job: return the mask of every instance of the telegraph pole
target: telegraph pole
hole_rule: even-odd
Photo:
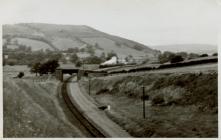
[[[145,118],[145,87],[143,85],[143,118]]]
[[[90,96],[90,87],[91,89],[90,85],[91,87],[90,82],[90,78],[88,74],[88,92]]]

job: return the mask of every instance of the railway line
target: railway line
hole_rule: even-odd
[[[181,73],[190,72],[195,72],[212,71],[217,69],[217,59],[215,58],[216,59],[212,58],[212,63],[210,59],[209,61],[202,64],[198,64],[198,61],[196,62],[190,62],[182,64],[168,65],[162,65],[162,66],[158,68],[148,69],[150,67],[138,68],[133,69],[135,68],[129,69],[121,68],[111,69],[109,72],[107,69],[108,76],[106,77],[117,75],[125,75],[130,74],[134,72],[137,73],[137,72],[142,73],[148,72],[149,73],[161,73],[161,72],[165,73],[166,72],[171,73],[177,72]],[[82,98],[78,96],[74,96],[74,102],[73,101],[73,96],[69,94],[68,86],[67,85],[71,84],[75,85],[73,83],[69,83],[73,81],[71,79],[74,77],[72,76],[63,81],[62,88],[62,95],[65,102],[67,106],[72,113],[75,117],[82,125],[84,128],[90,135],[90,137],[96,137],[103,138],[111,136],[111,137],[115,135],[115,132],[113,131],[112,135],[107,134],[108,131],[108,134],[110,129],[106,129],[108,128],[107,126],[105,131],[104,131],[93,122],[88,117],[85,117],[84,111],[80,110],[79,111],[78,105],[76,106],[75,102],[79,102],[81,100],[81,103],[83,103],[83,108],[87,108],[86,105],[87,107],[90,103],[89,104],[85,104],[84,100],[83,100],[79,98]],[[88,108],[90,112],[86,111],[88,114],[94,116],[91,113],[91,109],[92,108]],[[72,91],[71,93],[74,93],[76,87],[71,87]],[[75,92],[80,93],[81,92],[77,91]],[[95,117],[97,117],[100,115],[96,114],[99,115]],[[100,123],[101,122],[97,123],[100,124]]]
[[[107,75],[120,74],[130,73],[139,72],[155,71],[167,69],[179,68],[192,67],[204,65],[211,64],[217,64],[218,60],[218,57],[216,56],[210,56],[212,57],[203,58],[199,58],[188,60],[187,60],[180,62],[176,63],[162,64],[154,64],[144,65],[126,66],[119,66],[107,68],[101,69],[97,71],[102,71],[107,73]]]
[[[72,77],[69,78],[63,82],[62,87],[62,95],[64,99],[65,102],[72,113],[79,121],[91,135],[91,137],[95,137],[104,138],[105,136],[105,135],[101,133],[103,132],[101,132],[88,121],[78,110],[73,104],[70,99],[67,93],[67,84]]]

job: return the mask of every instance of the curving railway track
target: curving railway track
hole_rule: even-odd
[[[103,134],[95,127],[83,116],[73,104],[70,99],[67,93],[67,84],[72,77],[69,78],[63,82],[61,89],[62,87],[62,95],[66,104],[67,104],[68,109],[69,108],[72,113],[79,121],[91,135],[91,137],[98,137],[103,138],[106,136]]]

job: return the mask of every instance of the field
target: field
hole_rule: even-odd
[[[121,126],[130,133],[133,137],[218,137],[218,97],[217,65],[213,67],[204,66],[198,67],[193,67],[183,68],[177,70],[173,69],[170,73],[170,69],[153,72],[145,72],[133,74],[114,75],[112,76],[96,78],[92,79],[91,84],[91,94],[94,99],[101,104],[110,105],[112,109],[107,114],[110,118]],[[146,119],[143,118],[142,85],[145,86]],[[88,88],[88,83],[82,80],[81,85],[82,91]]]
[[[28,72],[28,68],[25,66],[5,66],[3,74],[3,104],[4,102],[3,111],[4,131],[3,136],[6,137],[84,137],[88,135],[83,129],[79,130],[81,128],[81,124],[74,118],[64,102],[60,92],[60,86],[59,82],[52,77],[36,78]],[[21,79],[13,78],[19,71],[23,71],[25,73],[25,77]]]
[[[132,74],[135,75],[145,74],[152,73],[201,73],[199,72],[209,73],[214,71],[218,71],[218,67],[217,63],[210,63],[206,64],[203,64],[190,66],[180,67],[168,68],[162,69],[158,69],[154,70],[144,71],[137,73],[136,71],[133,73],[121,73],[117,76],[124,77]],[[108,70],[111,72],[116,71],[120,70],[119,71],[123,69],[124,68],[118,68],[114,69],[113,67],[113,70]],[[112,77],[111,73],[109,76],[105,77],[105,79],[109,79],[107,78]],[[127,69],[126,67],[125,69]],[[114,74],[113,76],[115,76]]]
[[[159,54],[159,52],[150,48],[149,47],[139,43],[119,37],[107,34],[92,28],[88,26],[80,25],[61,25],[49,24],[33,23],[28,24],[24,24],[4,25],[3,28],[3,40],[9,37],[14,38],[16,37],[19,43],[29,46],[31,46],[33,50],[40,49],[46,49],[51,47],[52,50],[56,49],[61,50],[72,48],[81,48],[90,45],[94,46],[95,44],[99,45],[96,47],[92,47],[95,49],[96,55],[100,56],[101,52],[105,52],[106,53],[111,51],[115,51],[118,55],[120,57],[126,56],[130,54],[134,56],[145,56],[146,54],[152,59],[156,60],[156,54]],[[78,54],[81,55],[83,54]]]

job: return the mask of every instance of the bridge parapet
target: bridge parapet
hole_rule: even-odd
[[[63,81],[63,74],[71,74],[76,73],[77,75],[77,80],[80,80],[82,76],[89,76],[87,75],[96,76],[102,76],[107,75],[107,73],[102,71],[88,70],[84,70],[86,69],[82,70],[82,69],[70,68],[66,69],[68,68],[57,68],[56,71],[56,78],[61,81]]]

